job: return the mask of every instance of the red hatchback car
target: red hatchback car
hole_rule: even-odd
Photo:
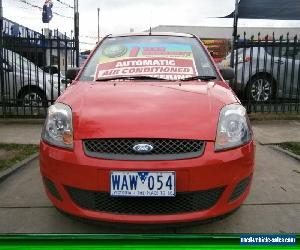
[[[134,224],[167,224],[196,221],[210,219],[228,214],[238,208],[248,195],[254,169],[254,145],[251,128],[245,109],[231,89],[225,81],[233,77],[233,71],[229,69],[218,70],[208,52],[201,42],[194,35],[163,33],[108,36],[99,43],[79,73],[75,68],[67,73],[69,80],[74,80],[72,84],[49,109],[42,135],[40,147],[40,168],[48,197],[57,208],[70,215],[92,220]]]

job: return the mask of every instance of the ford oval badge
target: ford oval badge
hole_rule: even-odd
[[[145,153],[149,153],[155,148],[152,145],[144,143],[137,143],[139,144],[135,144],[133,147],[133,150],[138,153],[143,154],[141,153],[147,154]]]

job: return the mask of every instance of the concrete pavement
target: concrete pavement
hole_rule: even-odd
[[[11,123],[1,123],[0,121],[0,143],[7,143],[28,144],[39,144],[42,128],[43,124],[33,124]]]
[[[255,137],[256,140],[261,144],[275,144],[285,142],[300,142],[300,120],[291,121],[281,120],[271,120],[269,121],[258,121],[252,122],[253,129]]]
[[[274,144],[282,142],[294,142],[300,142],[300,120],[293,121],[276,120],[278,121],[256,121],[252,122],[253,130],[255,135],[255,139],[261,144]],[[39,144],[40,137],[43,125],[40,119],[38,124],[32,120],[26,123],[20,122],[5,122],[5,120],[0,120],[0,143]]]

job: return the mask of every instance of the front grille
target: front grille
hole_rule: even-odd
[[[239,182],[235,188],[232,194],[231,193],[230,201],[233,201],[240,197],[246,190],[248,186],[249,185],[251,180],[251,176],[248,177]]]
[[[84,140],[83,142],[85,154],[92,157],[107,159],[120,160],[173,160],[193,158],[201,156],[203,152],[205,147],[205,143],[199,140],[177,139],[134,139],[132,138],[128,139],[124,138],[122,139],[92,139]],[[134,151],[133,146],[140,143],[143,144],[150,144],[153,148],[152,152],[146,153],[138,153]]]
[[[224,187],[217,188],[209,190],[193,192],[177,193],[175,197],[111,197],[109,193],[83,190],[66,186],[66,188],[71,198],[75,204],[84,209],[115,214],[144,215],[148,215],[163,214],[167,215],[193,212],[209,209],[215,205],[224,191]]]

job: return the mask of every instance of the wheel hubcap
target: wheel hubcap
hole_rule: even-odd
[[[269,81],[265,79],[258,79],[252,83],[251,90],[251,95],[252,99],[258,102],[262,102],[267,101],[271,98],[271,85]]]
[[[24,96],[24,106],[29,107],[39,107],[41,105],[42,101],[41,97],[36,93],[32,92],[33,93],[29,93]]]

